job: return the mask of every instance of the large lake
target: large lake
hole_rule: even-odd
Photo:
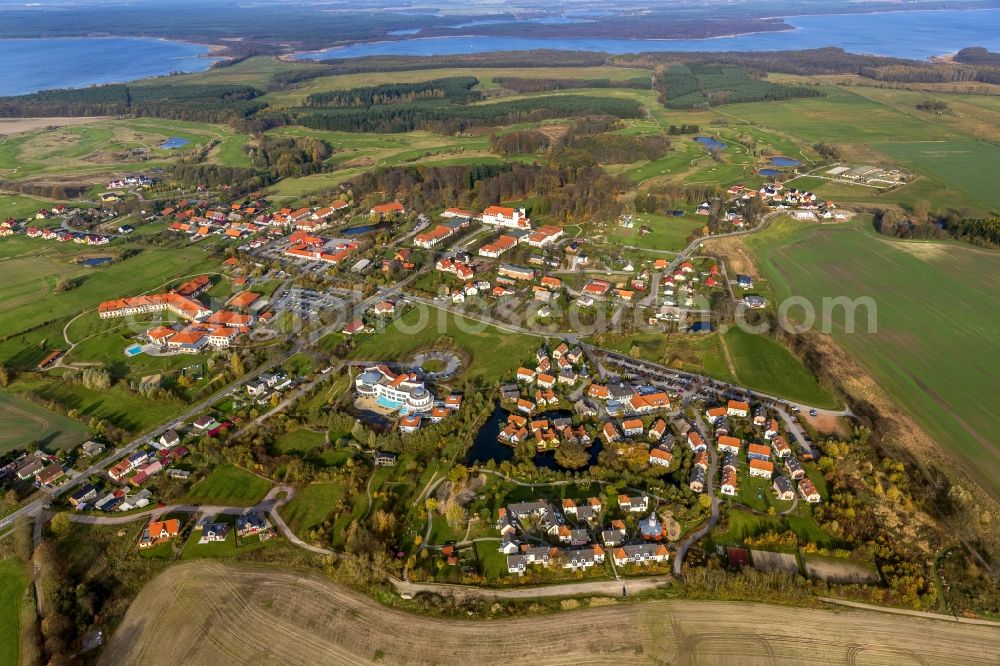
[[[122,82],[180,71],[192,72],[207,69],[216,59],[203,57],[210,50],[205,46],[157,39],[107,38],[24,39],[0,39],[0,95],[17,95],[46,89],[87,86],[100,83]]]
[[[302,59],[359,57],[373,55],[445,55],[506,50],[552,49],[600,51],[610,53],[631,53],[643,51],[744,51],[791,50],[825,47],[840,47],[849,52],[918,59],[951,53],[970,46],[979,46],[1000,52],[1000,9],[989,10],[907,11],[867,14],[853,14],[788,17],[784,20],[796,29],[787,31],[759,33],[712,39],[667,40],[494,38],[471,36],[421,38],[417,36],[402,40],[359,44],[299,55]],[[525,33],[530,34],[531,24],[525,24]]]

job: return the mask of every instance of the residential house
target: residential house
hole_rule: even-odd
[[[654,423],[649,430],[648,435],[651,441],[657,442],[661,440],[666,431],[666,424],[665,420],[661,418]]]
[[[689,476],[689,487],[693,492],[700,493],[704,491],[706,480],[706,471],[704,467],[698,466],[693,466]]]
[[[644,494],[639,496],[631,497],[624,495],[619,495],[618,500],[619,507],[624,511],[632,513],[641,513],[649,510],[649,497]]]
[[[601,537],[602,542],[607,546],[611,547],[620,545],[627,539],[627,532],[625,523],[621,520],[616,519],[612,521],[609,529],[602,530]]]
[[[736,495],[738,490],[738,482],[737,473],[732,470],[725,470],[723,474],[722,481],[720,488],[720,493],[730,496]]]
[[[801,497],[809,503],[819,503],[821,500],[821,496],[813,483],[807,478],[801,478],[798,483],[798,487]]]
[[[805,472],[798,460],[792,456],[785,459],[784,467],[787,473],[790,478],[797,481],[803,479],[805,476]]]
[[[774,489],[777,499],[784,501],[792,501],[795,495],[792,483],[784,476],[779,475],[774,477],[772,487]]]
[[[607,444],[621,440],[621,435],[613,423],[608,422],[603,425],[602,432],[605,444]]]
[[[766,460],[770,460],[770,450],[766,445],[751,443],[748,447],[748,457],[752,459]]]
[[[774,471],[774,466],[771,461],[754,458],[748,462],[749,472],[750,476],[753,476],[765,478],[771,478]]]
[[[180,443],[180,438],[176,431],[171,429],[163,433],[154,445],[158,450],[167,449],[177,445]]]
[[[734,455],[739,453],[743,442],[738,438],[726,435],[722,435],[717,438],[717,449],[722,452],[732,452]]]
[[[666,562],[668,559],[668,551],[665,545],[657,543],[644,543],[640,544],[629,544],[616,548],[613,555],[616,566],[623,566],[627,564],[635,564],[644,566],[649,564]]]
[[[77,507],[97,497],[96,488],[88,482],[68,497],[68,501],[71,506]]]
[[[421,415],[406,415],[401,418],[398,426],[399,432],[406,434],[416,432],[421,426]]]
[[[749,414],[750,405],[746,402],[733,400],[729,400],[727,408],[727,415],[743,418]]]
[[[230,525],[226,523],[213,522],[205,524],[201,527],[201,536],[198,543],[203,544],[226,541],[230,530]]]
[[[177,536],[180,531],[180,522],[176,518],[163,521],[152,521],[144,530],[138,544],[140,548],[148,548],[156,545]]]
[[[697,431],[691,430],[688,434],[688,443],[690,450],[696,452],[705,450],[707,447],[702,437]]]
[[[649,463],[666,467],[670,465],[672,458],[671,452],[658,448],[653,448],[649,454]]]
[[[791,456],[792,453],[791,448],[784,437],[778,436],[772,441],[772,445],[776,458],[785,458]]]
[[[623,422],[622,426],[624,435],[630,437],[640,435],[645,431],[643,422],[639,419],[630,419]]]

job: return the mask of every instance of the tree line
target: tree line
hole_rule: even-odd
[[[40,117],[101,115],[155,117],[199,122],[224,123],[251,116],[268,105],[257,98],[264,92],[250,86],[228,85],[156,85],[133,86],[124,84],[112,84],[79,89],[55,89],[21,96],[0,98],[0,117]]]
[[[590,79],[555,78],[494,77],[493,81],[510,90],[520,93],[529,93],[569,89],[590,88],[616,88],[649,89],[651,81],[649,76],[642,76],[621,80],[614,80],[606,78]]]
[[[304,101],[304,106],[311,107],[342,108],[366,108],[374,106],[411,102],[429,99],[446,99],[455,103],[464,104],[481,99],[481,93],[470,90],[480,82],[476,77],[450,77],[415,83],[393,83],[310,94]]]

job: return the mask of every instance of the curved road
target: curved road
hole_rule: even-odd
[[[121,525],[148,518],[155,519],[165,514],[174,513],[189,513],[203,515],[243,515],[250,512],[262,512],[268,514],[273,524],[290,543],[314,553],[324,555],[335,555],[334,551],[305,543],[294,534],[277,511],[295,496],[294,487],[287,485],[280,485],[272,488],[261,502],[251,507],[222,505],[179,504],[160,506],[122,516],[104,516],[84,515],[69,513],[70,522],[95,525]],[[284,492],[282,498],[277,496]],[[44,521],[35,521],[39,524]]]

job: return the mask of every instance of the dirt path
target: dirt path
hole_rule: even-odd
[[[175,564],[144,587],[112,636],[99,664],[158,666],[180,664],[218,666],[233,664],[398,664],[413,665],[450,663],[495,664],[702,664],[707,663],[756,664],[795,663],[824,664],[994,664],[1000,629],[855,609],[807,609],[743,603],[677,600],[622,604],[609,599],[579,600],[580,610],[515,619],[478,620],[434,618],[384,607],[319,575],[228,565],[205,560]]]

